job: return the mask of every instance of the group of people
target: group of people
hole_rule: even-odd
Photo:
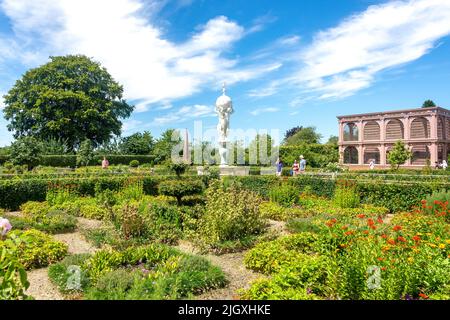
[[[305,160],[303,155],[300,155],[299,160],[295,159],[292,167],[291,174],[291,175],[295,176],[299,174],[304,173],[306,170],[306,160]],[[283,163],[282,161],[279,157],[276,163],[276,173],[277,177],[282,175]]]

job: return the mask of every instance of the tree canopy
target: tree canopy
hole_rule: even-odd
[[[287,145],[298,145],[303,143],[310,144],[320,143],[322,136],[320,133],[316,132],[316,128],[314,127],[301,127],[301,129],[299,130],[291,136],[284,140],[284,144]]]
[[[436,104],[431,100],[427,100],[422,104],[422,108],[436,107]]]
[[[37,68],[27,71],[21,79],[17,80],[14,86],[4,97],[5,104],[4,113],[5,119],[9,121],[8,130],[13,131],[15,138],[27,136],[32,136],[40,140],[54,139],[67,142],[69,148],[74,149],[78,148],[81,142],[88,139],[96,146],[109,140],[113,134],[120,135],[122,124],[120,120],[129,117],[134,107],[128,104],[122,97],[123,89],[100,64],[82,55],[67,55],[69,56],[50,57],[50,62]]]
[[[399,140],[397,140],[392,149],[388,154],[387,157],[389,162],[394,169],[398,169],[400,165],[404,164],[407,160],[411,158],[412,154],[406,147],[403,141]]]
[[[167,160],[171,159],[172,149],[181,142],[181,138],[179,132],[173,129],[167,129],[162,133],[160,137],[156,142],[154,146],[154,150],[153,152],[155,156],[155,162],[161,163]]]
[[[120,145],[120,151],[124,154],[146,155],[150,154],[153,149],[154,145],[154,140],[149,130],[142,133],[138,132],[131,135],[127,137],[122,138]]]

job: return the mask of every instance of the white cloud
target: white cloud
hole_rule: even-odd
[[[270,113],[277,112],[280,110],[277,108],[272,107],[268,107],[266,108],[262,108],[256,109],[250,112],[253,116],[257,116],[263,113]]]
[[[392,1],[379,5],[371,6],[365,11],[350,17],[335,27],[318,33],[312,44],[302,52],[301,57],[304,65],[293,80],[308,91],[318,93],[318,98],[338,98],[351,95],[360,90],[369,87],[375,80],[375,76],[381,71],[407,63],[418,59],[432,50],[438,40],[450,34],[450,0],[411,0],[409,1]]]
[[[141,129],[142,125],[143,127],[143,122],[139,120],[131,119],[123,121],[122,132],[124,134],[126,134],[136,130],[137,129]]]
[[[215,111],[213,107],[204,105],[194,105],[192,106],[185,106],[181,107],[178,111],[170,113],[160,117],[156,117],[153,122],[154,125],[165,125],[182,122],[198,118],[205,117],[215,116]]]
[[[138,112],[148,111],[152,104],[189,96],[199,91],[207,85],[212,86],[225,80],[230,83],[249,80],[276,69],[276,65],[272,63],[265,65],[241,66],[238,60],[228,57],[228,50],[246,34],[243,27],[223,16],[213,18],[197,28],[190,38],[182,43],[175,43],[166,39],[162,31],[149,20],[149,9],[158,10],[166,3],[161,0],[144,1],[140,0],[34,0],[3,0],[0,7],[10,19],[15,35],[14,41],[20,44],[19,51],[24,53],[16,60],[34,65],[46,62],[49,55],[82,54],[92,57],[103,64],[118,82],[124,85],[126,98],[140,101],[137,107]]]

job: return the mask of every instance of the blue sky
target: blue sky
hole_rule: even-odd
[[[426,99],[432,99],[441,107],[450,107],[449,81],[450,77],[450,0],[377,1],[365,0],[301,0],[295,1],[249,0],[11,0],[0,0],[0,95],[4,94],[26,70],[44,64],[50,55],[84,54],[100,62],[124,86],[126,99],[137,106],[133,115],[124,122],[123,136],[137,131],[150,130],[156,137],[166,128],[187,128],[192,132],[194,121],[202,120],[203,129],[214,128],[217,122],[214,105],[223,81],[227,81],[227,92],[233,99],[235,112],[231,119],[231,129],[279,129],[282,135],[289,128],[299,125],[316,127],[326,140],[330,135],[337,135],[337,115],[417,107]],[[0,119],[0,147],[12,141],[4,119]]]

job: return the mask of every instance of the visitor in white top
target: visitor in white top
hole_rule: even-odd
[[[369,167],[372,171],[374,169],[375,165],[375,160],[373,159],[372,158],[369,164]]]
[[[443,170],[446,170],[448,166],[447,162],[448,161],[444,160],[443,159],[442,164],[441,166]]]

